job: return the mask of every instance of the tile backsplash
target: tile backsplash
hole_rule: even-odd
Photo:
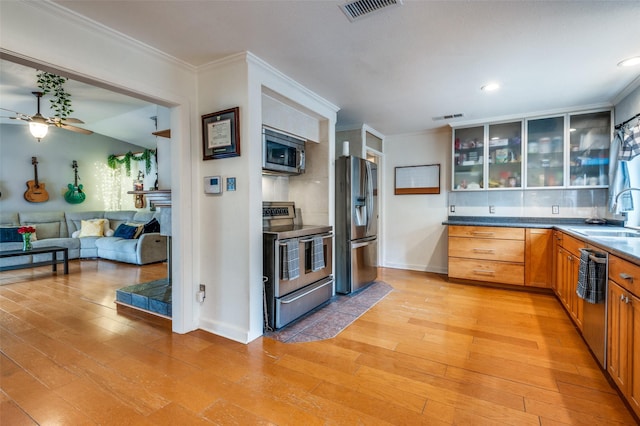
[[[554,217],[585,218],[598,217],[619,219],[619,217],[614,217],[608,212],[607,205],[608,191],[605,187],[596,189],[568,189],[546,190],[504,190],[457,192],[448,192],[449,216],[487,216],[491,215],[511,217]]]

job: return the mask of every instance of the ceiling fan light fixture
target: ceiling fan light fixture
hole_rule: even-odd
[[[36,121],[33,121],[29,122],[29,128],[30,132],[32,135],[34,137],[40,142],[42,138],[46,136],[47,135],[49,126],[47,124],[40,122]]]

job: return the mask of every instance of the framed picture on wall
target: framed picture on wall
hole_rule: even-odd
[[[240,156],[239,112],[239,106],[226,110],[208,114],[202,116],[203,146],[203,160],[207,160],[231,157]]]
[[[400,167],[395,167],[395,178],[394,187],[395,185],[394,195],[421,194],[440,194],[440,164],[425,165]]]

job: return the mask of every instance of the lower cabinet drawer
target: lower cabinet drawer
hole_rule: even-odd
[[[330,276],[300,289],[294,292],[280,298],[276,298],[275,315],[275,327],[279,329],[327,301],[332,298],[333,290],[333,277]]]
[[[609,274],[609,278],[614,281],[627,290],[637,296],[640,296],[640,266],[634,264],[618,257],[610,254],[608,268]]]
[[[520,285],[524,285],[524,264],[483,260],[479,260],[450,257],[448,265],[448,276],[451,278],[456,278],[498,283]]]
[[[513,262],[524,263],[525,242],[517,240],[503,240],[476,238],[449,237],[449,256],[463,258],[495,260],[506,262]]]

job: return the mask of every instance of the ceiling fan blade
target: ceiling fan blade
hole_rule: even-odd
[[[31,121],[30,117],[26,116],[0,116],[0,118],[5,118],[15,120],[28,121],[26,122]]]
[[[31,116],[26,114],[22,113],[12,110],[0,107],[0,111],[1,110],[9,112],[16,114],[16,117],[7,117],[5,118],[19,119],[23,120],[28,121],[31,119]]]
[[[67,130],[82,134],[89,135],[93,134],[93,131],[92,131],[75,126],[62,123],[59,123],[58,127]]]
[[[26,115],[21,113],[20,113],[16,111],[4,108],[1,108],[0,106],[0,110],[2,110],[6,111],[11,112],[18,115]]]
[[[85,122],[79,119],[71,117],[67,118],[51,117],[47,119],[48,123],[56,126],[60,127],[60,124],[72,123],[77,124],[85,124]]]
[[[62,122],[66,123],[85,124],[84,121],[81,120],[77,118],[72,117],[68,117],[61,120]]]

